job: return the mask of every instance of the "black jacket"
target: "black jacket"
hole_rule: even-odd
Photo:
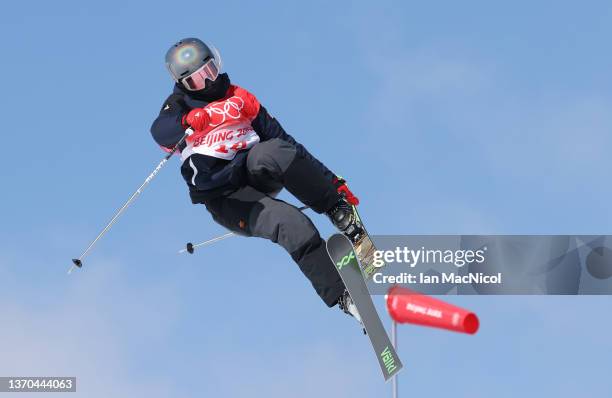
[[[250,123],[252,128],[257,134],[262,142],[270,139],[277,138],[287,141],[296,146],[298,153],[314,163],[331,181],[334,177],[333,173],[319,161],[311,155],[308,151],[283,129],[279,122],[269,114],[265,108],[258,103],[254,96],[238,86],[231,85],[226,74],[221,74],[212,86],[198,92],[189,92],[179,85],[175,85],[173,92],[165,101],[158,116],[153,123],[151,129],[152,136],[159,145],[164,148],[172,148],[184,136],[185,126],[182,119],[191,109],[204,107],[217,101],[224,100],[237,91],[244,93],[254,102],[258,111],[254,114]],[[189,188],[190,196],[193,203],[201,203],[208,199],[223,195],[247,184],[245,165],[248,149],[238,151],[232,159],[228,160],[196,153],[183,160],[181,172]],[[194,176],[194,165],[197,172],[197,180]]]

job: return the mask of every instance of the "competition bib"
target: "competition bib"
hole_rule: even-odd
[[[234,89],[235,95],[223,100],[212,103],[203,108],[210,118],[210,122],[203,131],[197,132],[193,140],[188,140],[186,148],[182,151],[181,156],[183,161],[193,154],[201,154],[227,160],[233,159],[238,151],[249,149],[261,140],[252,127],[251,122],[259,108],[256,99],[243,90]]]
[[[205,135],[197,138],[188,144],[186,148],[182,151],[181,156],[183,161],[193,154],[201,154],[227,160],[233,159],[238,151],[248,149],[260,141],[260,138],[250,125],[237,125],[227,127],[221,126],[212,130]]]

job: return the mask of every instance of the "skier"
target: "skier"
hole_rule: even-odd
[[[175,83],[172,94],[166,99],[151,128],[152,137],[165,150],[171,150],[184,135],[187,128],[191,127],[195,131],[179,149],[182,163],[181,172],[188,186],[191,199],[194,204],[204,204],[216,222],[232,231],[242,235],[265,238],[281,245],[291,256],[311,283],[322,300],[330,307],[338,304],[343,311],[361,321],[355,306],[327,253],[325,243],[311,220],[294,206],[274,198],[283,187],[315,212],[327,214],[338,229],[350,236],[360,233],[352,206],[358,204],[358,200],[348,188],[344,180],[336,176],[284,130],[278,121],[261,105],[253,94],[231,82],[227,73],[221,73],[222,59],[217,49],[196,38],[186,38],[173,45],[166,53],[165,63]]]

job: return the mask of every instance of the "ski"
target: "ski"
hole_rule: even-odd
[[[334,234],[327,241],[327,250],[361,316],[364,328],[369,338],[376,355],[384,377],[386,381],[398,373],[403,366],[393,346],[377,312],[365,282],[372,274],[365,273],[364,269],[369,269],[370,264],[364,262],[365,268],[362,267],[362,261],[371,260],[367,255],[375,250],[371,240],[364,229],[364,234],[354,245],[349,238],[342,234]]]

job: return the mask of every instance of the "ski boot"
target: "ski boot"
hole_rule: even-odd
[[[355,318],[359,322],[362,327],[364,335],[366,331],[363,326],[363,322],[355,304],[349,294],[348,290],[345,290],[338,300],[338,306],[344,313],[349,315]]]
[[[345,235],[350,239],[352,243],[356,243],[360,239],[364,232],[364,230],[359,218],[352,205],[342,198],[329,210],[326,213],[334,225]]]

